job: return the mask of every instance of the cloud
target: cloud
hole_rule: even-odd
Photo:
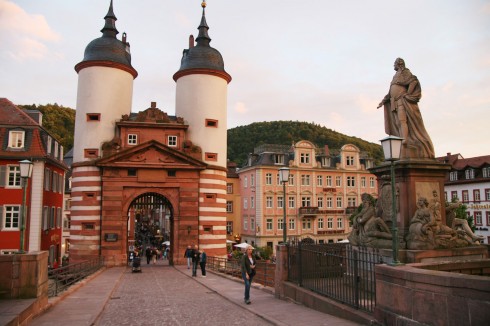
[[[0,0],[0,54],[6,55],[18,61],[23,61],[33,59],[38,60],[49,56],[49,50],[45,43],[49,42],[57,42],[61,39],[60,35],[51,29],[43,15],[29,14],[20,7],[10,1],[4,0]]]
[[[245,103],[241,102],[237,102],[234,107],[234,111],[240,114],[246,114],[248,111],[247,106],[246,108]]]

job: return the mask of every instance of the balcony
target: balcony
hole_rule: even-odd
[[[319,207],[300,207],[298,213],[300,217],[314,216],[322,214],[318,208]]]

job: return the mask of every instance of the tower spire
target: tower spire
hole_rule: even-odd
[[[211,39],[208,34],[209,27],[208,26],[206,21],[205,14],[206,3],[204,0],[201,4],[203,11],[201,21],[199,27],[198,26],[199,33],[198,38],[197,36],[196,41],[198,45],[209,46]]]
[[[119,32],[116,28],[115,23],[117,19],[113,11],[113,1],[111,0],[109,9],[105,17],[104,16],[105,21],[105,25],[101,31],[103,34],[103,36],[110,37],[114,37],[114,39]]]

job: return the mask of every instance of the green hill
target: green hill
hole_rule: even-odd
[[[322,126],[313,123],[294,121],[273,121],[269,122],[260,122],[234,128],[228,130],[228,159],[242,166],[246,161],[248,153],[252,153],[255,147],[264,144],[273,144],[290,145],[294,142],[302,140],[306,140],[310,141],[320,148],[327,144],[332,151],[339,150],[344,144],[353,144],[360,148],[360,150],[366,152],[377,161],[383,160],[383,154],[381,145],[368,142],[359,138],[344,135]]]

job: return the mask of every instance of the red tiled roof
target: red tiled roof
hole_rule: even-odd
[[[475,168],[479,168],[485,165],[490,165],[490,155],[474,157],[465,159],[459,154],[449,154],[446,156],[436,158],[438,161],[445,162],[451,164],[452,169],[459,170],[463,170],[468,167]]]
[[[0,98],[0,124],[8,125],[29,126],[38,126],[38,123],[32,119],[32,118],[6,98]]]

